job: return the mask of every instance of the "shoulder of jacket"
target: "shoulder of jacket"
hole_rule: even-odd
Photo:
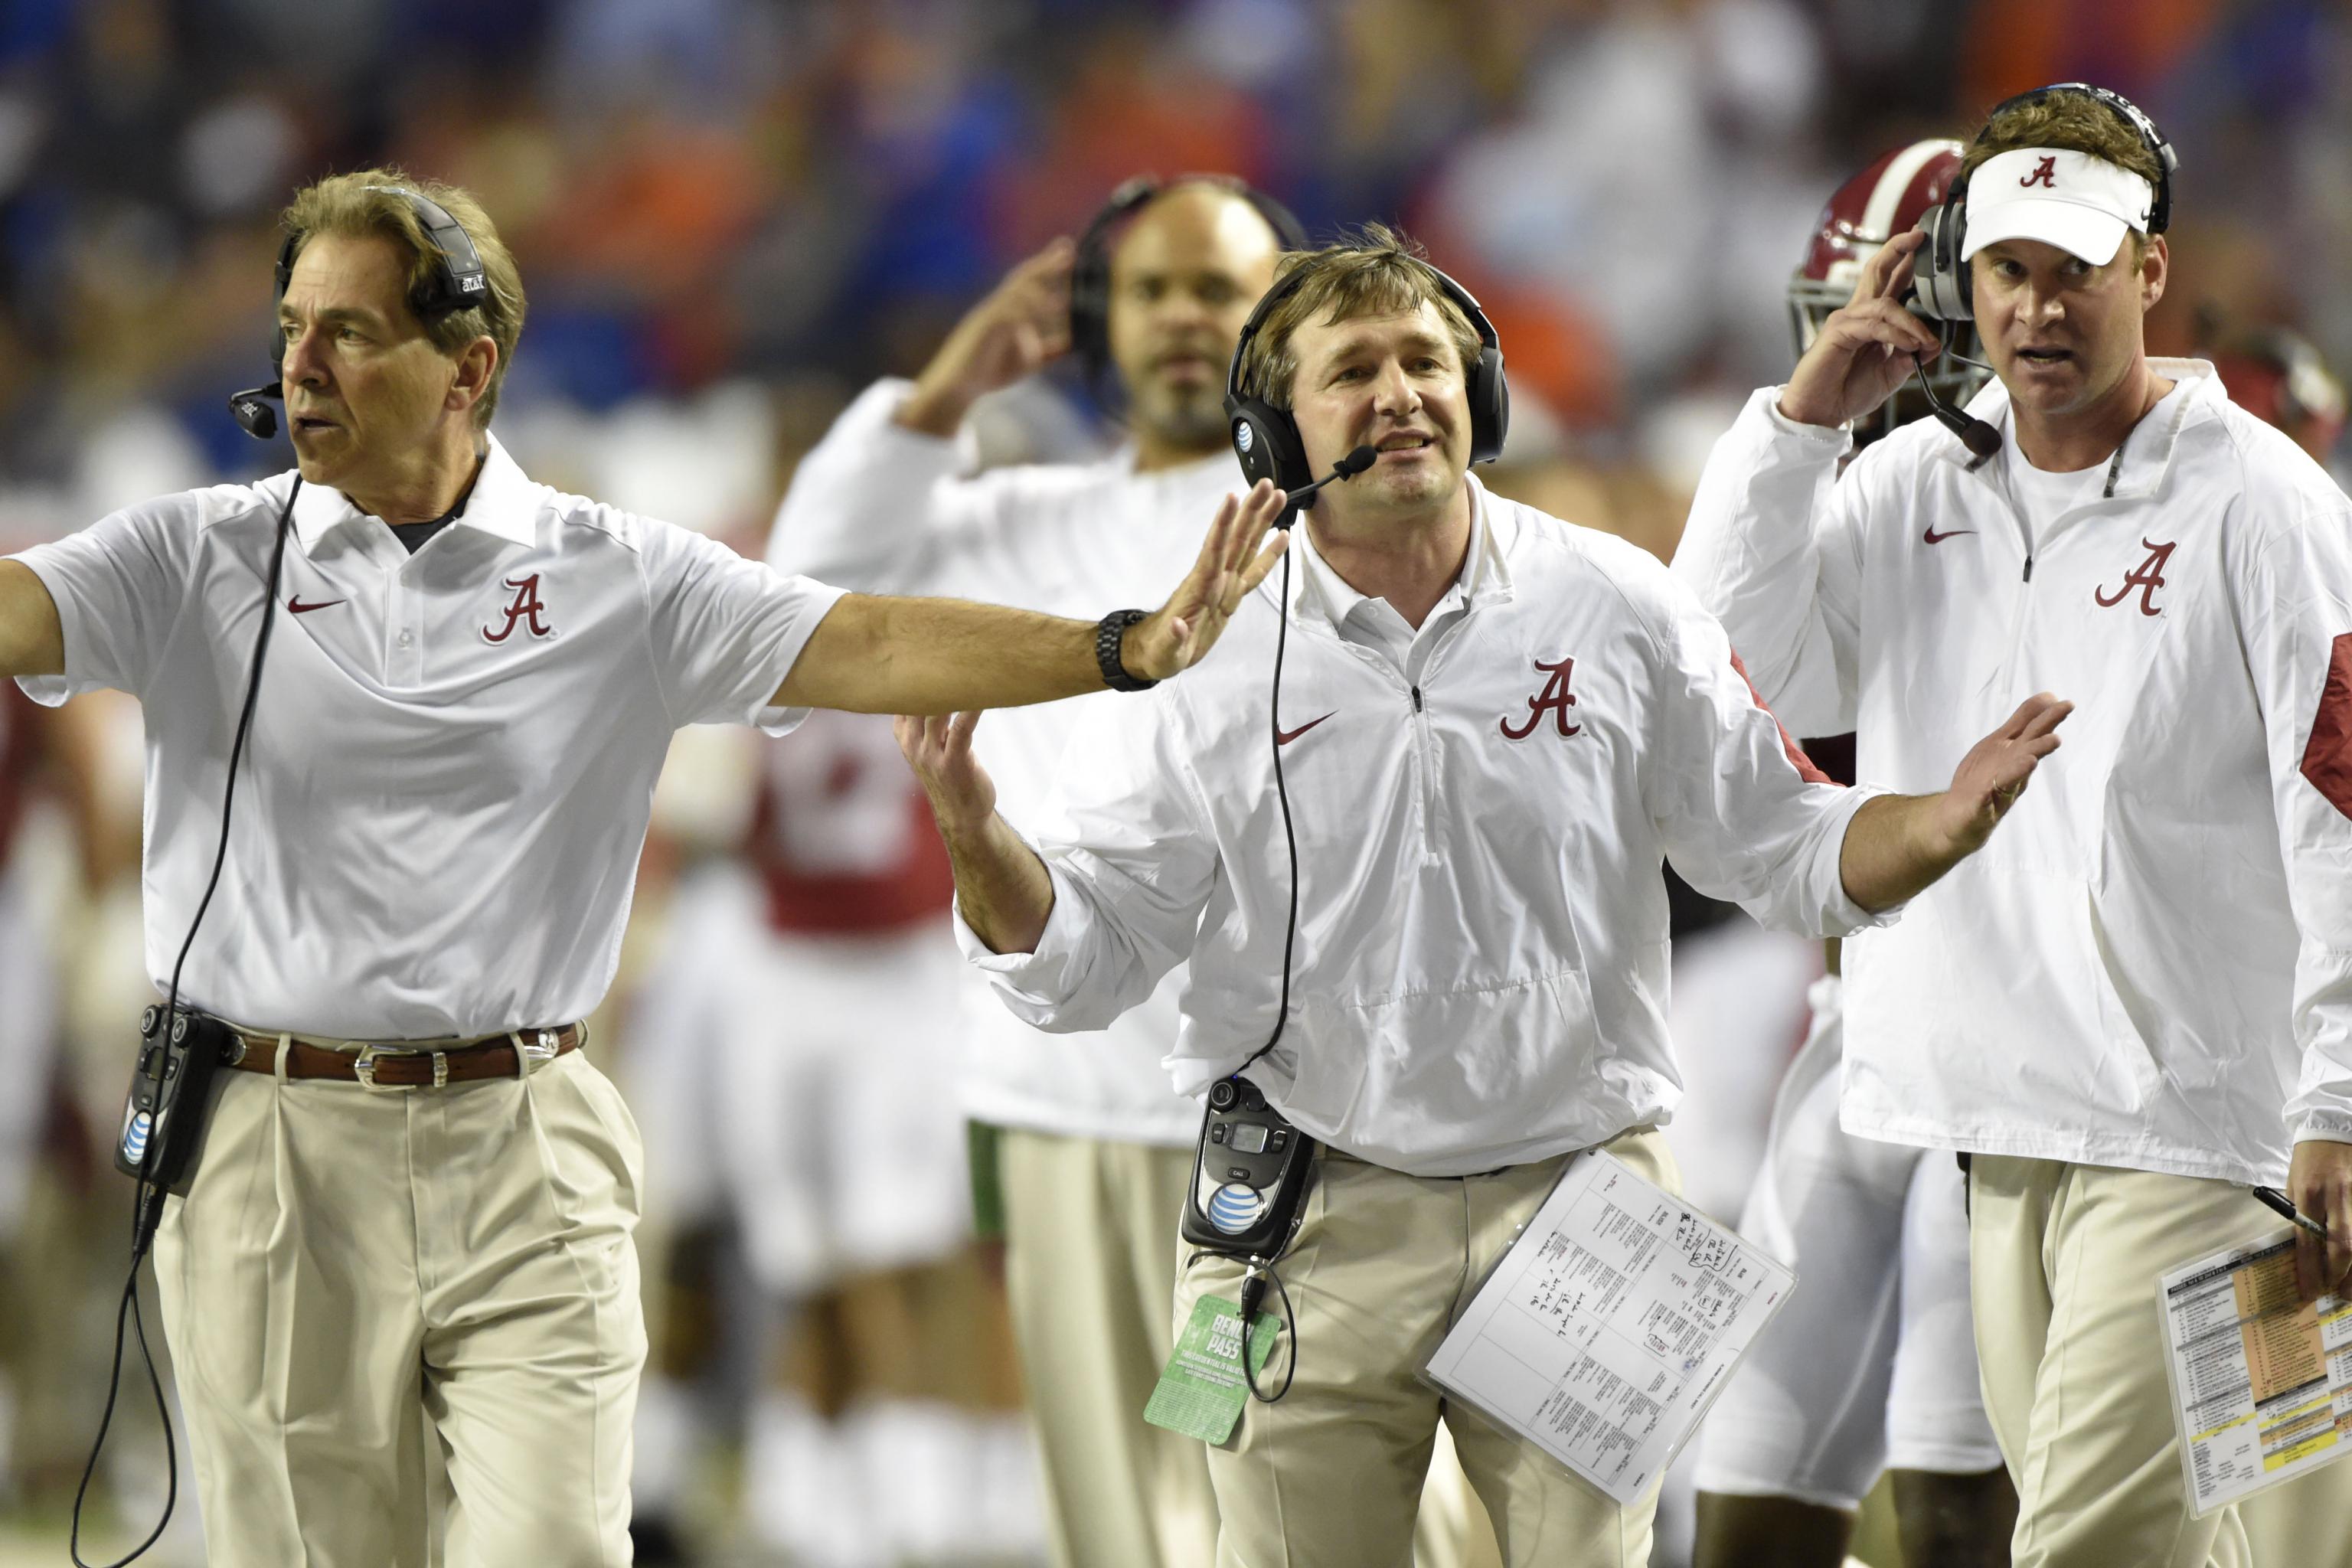
[[[1662,561],[1646,550],[1615,534],[1564,520],[1521,503],[1505,503],[1512,508],[1518,533],[1510,552],[1516,603],[1539,613],[1574,601],[1560,590],[1592,582],[1604,585],[1654,635],[1698,601]]]
[[[2314,516],[2352,512],[2352,502],[2326,470],[2286,434],[2226,398],[2216,398],[2206,417],[2196,420],[2182,431],[2183,457],[2192,457],[2225,493],[2244,497],[2244,521],[2256,528],[2298,524]]]

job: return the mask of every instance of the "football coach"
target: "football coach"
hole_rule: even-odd
[[[489,219],[467,193],[380,168],[310,185],[288,207],[278,279],[278,359],[297,471],[139,504],[0,564],[0,668],[45,703],[109,686],[142,700],[147,746],[143,912],[149,975],[167,990],[188,942],[182,1001],[231,1026],[207,1136],[186,1197],[166,1200],[154,1255],[213,1563],[369,1568],[425,1563],[424,1416],[438,1436],[454,1495],[445,1536],[451,1568],[626,1562],[631,1418],[645,1342],[632,1234],[639,1205],[639,1138],[614,1089],[582,1055],[580,1025],[612,981],[656,779],[678,726],[735,721],[782,735],[809,706],[905,713],[1035,702],[1175,674],[1199,657],[1277,551],[1251,554],[1279,501],[1227,500],[1194,570],[1162,609],[1096,625],[950,601],[862,597],[776,573],[681,529],[532,483],[488,429],[525,316],[521,279]],[[242,810],[224,798],[240,737]],[[210,923],[195,921],[217,870]]]
[[[2066,766],[1981,856],[1911,910],[1899,930],[1868,932],[1847,949],[1843,1126],[1863,1136],[1961,1152],[1968,1165],[1974,1326],[1988,1413],[2021,1499],[2012,1552],[2021,1568],[2200,1568],[2248,1559],[2236,1508],[2194,1516],[2178,1445],[2157,1276],[2275,1227],[2246,1186],[2280,1184],[2326,1235],[2295,1234],[2301,1294],[2343,1289],[2352,1248],[2352,502],[2290,438],[2232,403],[2209,363],[2149,357],[2142,323],[2168,284],[2173,151],[2147,114],[2109,89],[2066,82],[2024,94],[1991,110],[1943,208],[1881,249],[1783,386],[1758,391],[1710,458],[1674,569],[1731,628],[1765,692],[1806,732],[1857,731],[1859,770],[1904,788],[1937,776],[1985,715],[2052,681],[2092,704]],[[1944,343],[1919,313],[1975,321],[1994,375],[1951,428],[1921,419],[1867,447],[1838,478],[1849,423],[1870,414]]]
[[[1305,513],[1292,597],[1254,593],[1220,652],[1184,684],[1087,716],[1064,758],[1062,800],[1034,852],[993,810],[992,784],[971,757],[971,717],[900,721],[954,859],[967,949],[1016,1013],[1045,1027],[1099,1028],[1189,959],[1172,1076],[1191,1094],[1244,1068],[1281,1015],[1291,889],[1274,767],[1278,745],[1297,829],[1297,953],[1281,1044],[1246,1072],[1279,1112],[1321,1143],[1301,1228],[1283,1269],[1296,1313],[1296,1381],[1279,1403],[1249,1405],[1237,1436],[1208,1457],[1221,1519],[1218,1563],[1402,1568],[1436,1426],[1444,1419],[1510,1563],[1646,1564],[1653,1501],[1623,1510],[1536,1449],[1443,1401],[1417,1372],[1574,1152],[1604,1147],[1655,1182],[1675,1180],[1661,1133],[1681,1091],[1664,1023],[1668,922],[1661,861],[1776,926],[1822,935],[1871,924],[1984,842],[2056,736],[2068,704],[2035,696],[1958,762],[1949,790],[1911,798],[1832,786],[1811,770],[1747,687],[1721,630],[1661,564],[1630,544],[1493,496],[1466,469],[1500,447],[1506,406],[1499,346],[1474,299],[1378,226],[1358,241],[1292,258],[1241,336],[1235,391],[1270,406],[1260,421],[1318,475],[1365,446],[1378,457]],[[1196,1260],[1179,1280],[1175,1317],[1239,1284],[1239,1261]],[[1267,676],[1287,622],[1280,713],[1268,716]]]

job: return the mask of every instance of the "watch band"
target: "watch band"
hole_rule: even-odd
[[[1099,669],[1108,689],[1123,691],[1139,691],[1148,689],[1158,684],[1157,680],[1136,678],[1126,669],[1120,658],[1124,634],[1129,627],[1147,618],[1150,612],[1139,609],[1123,609],[1111,612],[1098,622],[1096,641],[1096,654]]]

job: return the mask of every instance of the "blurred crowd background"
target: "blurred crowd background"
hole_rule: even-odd
[[[387,160],[477,191],[519,257],[531,308],[496,429],[532,476],[759,548],[796,458],[873,376],[912,371],[1011,263],[1084,223],[1114,185],[1137,172],[1231,171],[1283,198],[1318,234],[1373,217],[1402,224],[1485,300],[1507,347],[1517,411],[1502,489],[1670,554],[1700,462],[1748,390],[1783,378],[1792,353],[1785,287],[1827,193],[1883,151],[1926,134],[1963,135],[1993,100],[2040,82],[2088,77],[2147,106],[2180,150],[2170,291],[2150,321],[2152,350],[2184,354],[2260,328],[2288,327],[2339,367],[2352,351],[2352,9],[2312,0],[8,0],[0,6],[0,551],[72,530],[133,499],[283,468],[287,449],[253,444],[226,417],[225,394],[265,378],[277,209],[300,181]],[[29,827],[0,861],[35,913],[0,938],[0,1009],[54,1042],[37,1076],[0,1084],[0,1127],[40,1153],[0,1201],[0,1539],[51,1542],[101,1403],[127,1190],[105,1163],[144,985],[136,930],[141,742],[136,707],[98,701],[47,727]],[[646,1271],[660,1343],[649,1411],[674,1473],[645,1480],[682,1544],[779,1562],[730,1468],[756,1385],[784,1377],[837,1415],[841,1356],[962,1413],[963,1427],[889,1426],[866,1495],[897,1508],[909,1455],[984,1477],[988,1527],[874,1549],[907,1560],[1034,1557],[1013,1376],[980,1246],[936,1289],[835,1305],[829,1329],[745,1282],[722,1221],[666,1194],[656,1138]],[[659,975],[672,889],[726,865],[746,829],[760,760],[747,743],[688,736],[694,766],[674,769],[604,1051],[630,1084],[635,990]],[[1080,455],[1117,439],[1073,374],[995,397],[971,430],[976,463]],[[160,1502],[160,1433],[132,1409],[97,1489],[102,1533]],[[1725,1074],[1722,1121],[1761,1128],[1776,1061]],[[57,975],[55,1017],[25,1006],[27,965]],[[192,1532],[174,1531],[164,1562],[194,1562]]]

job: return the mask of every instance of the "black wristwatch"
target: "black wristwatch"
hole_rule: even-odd
[[[1121,654],[1124,634],[1129,626],[1148,618],[1149,612],[1139,609],[1123,609],[1109,613],[1098,622],[1096,641],[1096,650],[1098,668],[1108,689],[1123,691],[1139,691],[1148,689],[1158,684],[1157,680],[1138,678],[1129,673],[1122,664]]]

